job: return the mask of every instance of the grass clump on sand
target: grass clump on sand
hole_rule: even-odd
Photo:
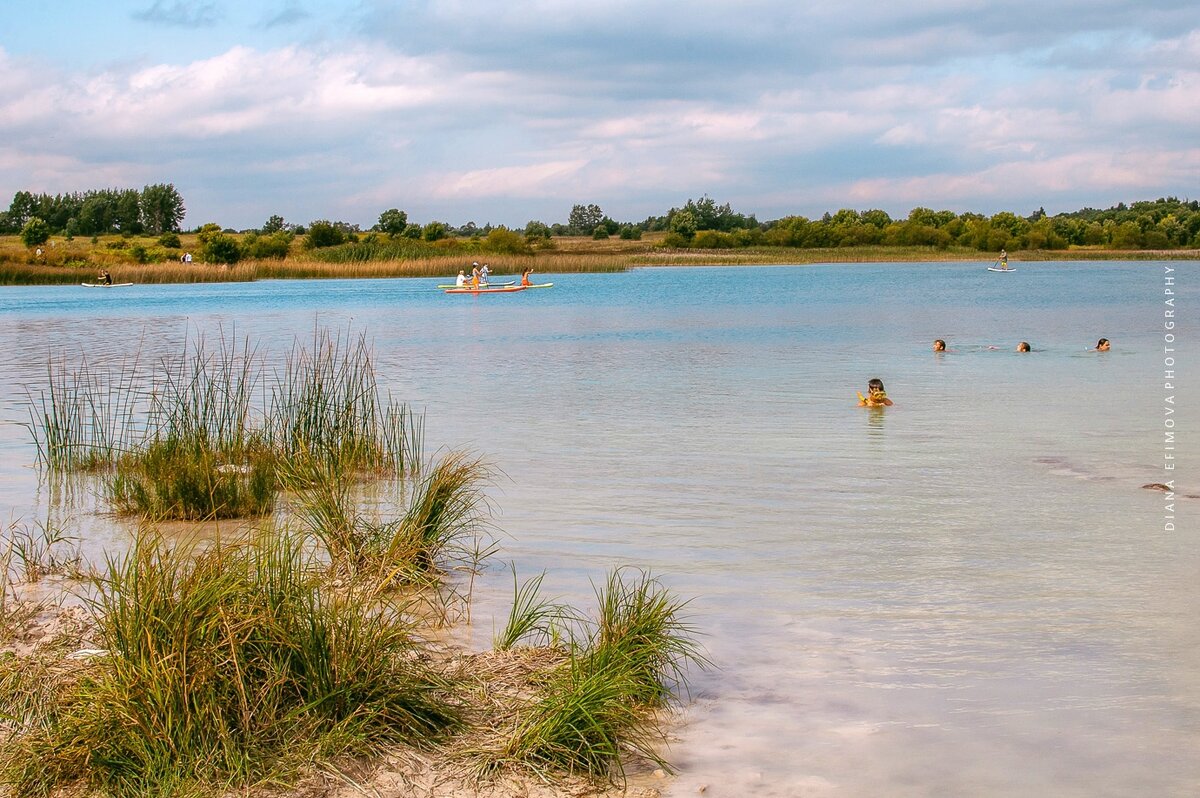
[[[370,579],[376,591],[400,586],[433,587],[444,585],[443,574],[460,567],[472,573],[493,549],[485,541],[485,526],[483,488],[491,480],[491,471],[482,461],[461,452],[449,452],[407,484],[407,507],[396,518],[385,520],[361,513],[353,501],[350,485],[336,469],[319,460],[304,461],[301,469],[286,472],[282,482],[296,493],[295,517],[303,530],[322,547],[335,571],[361,581]]]
[[[322,589],[322,567],[305,554],[296,537],[274,534],[237,547],[219,544],[196,556],[168,547],[158,538],[141,538],[123,559],[109,562],[106,576],[96,582],[97,641],[107,653],[59,684],[52,700],[35,702],[43,711],[25,719],[3,751],[2,776],[21,795],[47,795],[57,788],[79,786],[113,796],[205,794],[202,786],[234,787],[286,780],[310,761],[347,754],[374,754],[395,743],[428,747],[458,726],[460,712],[453,699],[452,685],[428,666],[410,624],[396,606]]]
[[[526,767],[545,777],[556,772],[580,773],[596,778],[619,780],[624,776],[622,756],[629,751],[670,769],[655,747],[660,740],[652,714],[666,705],[674,687],[683,687],[688,663],[705,667],[707,663],[680,613],[686,607],[648,573],[631,569],[615,569],[597,592],[599,618],[587,624],[570,647],[566,661],[550,674],[540,695],[524,712],[502,744],[481,756],[484,771],[507,765]],[[535,614],[541,614],[537,602],[518,589],[516,599]]]

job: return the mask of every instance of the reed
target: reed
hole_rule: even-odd
[[[270,512],[279,488],[276,476],[280,463],[313,459],[337,461],[338,470],[349,478],[412,474],[421,463],[424,417],[381,393],[366,338],[316,331],[311,350],[296,344],[280,370],[266,374],[261,355],[251,343],[221,336],[214,347],[201,338],[185,342],[181,354],[163,359],[151,373],[143,372],[135,354],[114,371],[95,372],[85,362],[77,368],[49,360],[47,388],[29,395],[29,429],[36,445],[39,465],[56,474],[82,470],[109,470],[105,490],[116,511],[160,519],[197,519],[254,516]]]
[[[36,393],[27,388],[27,399],[30,421],[26,425],[35,443],[38,465],[54,473],[96,470],[112,464],[123,450],[128,449],[139,434],[137,405],[142,397],[136,385],[138,365],[136,353],[126,357],[115,371],[94,371],[85,358],[76,368],[52,357],[47,362],[47,387]]]
[[[323,329],[314,333],[311,351],[296,344],[273,386],[267,414],[266,443],[284,459],[335,459],[344,471],[363,470],[381,474],[405,474],[420,466],[423,418],[403,404],[381,395],[370,350],[364,335],[353,340]]]
[[[42,716],[23,719],[0,761],[2,776],[21,795],[44,795],[75,784],[113,797],[209,794],[285,780],[312,758],[372,754],[396,742],[425,747],[457,727],[460,711],[447,699],[453,686],[422,664],[418,641],[401,613],[385,604],[372,604],[321,590],[320,570],[293,537],[275,534],[244,545],[217,544],[198,555],[167,547],[158,537],[142,535],[123,558],[107,561],[107,573],[96,582],[100,643],[109,653],[79,678],[60,684],[58,700],[42,707]]]

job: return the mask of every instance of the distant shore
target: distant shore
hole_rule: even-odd
[[[109,236],[95,240],[54,238],[35,250],[24,247],[15,236],[0,237],[0,285],[48,285],[93,282],[102,268],[110,272],[114,281],[148,284],[251,281],[269,279],[323,279],[425,277],[451,277],[476,261],[489,263],[493,275],[515,275],[529,268],[541,273],[621,272],[634,268],[685,266],[741,266],[897,262],[994,262],[999,255],[962,247],[896,246],[879,245],[830,248],[753,247],[741,249],[679,249],[662,247],[660,235],[648,234],[641,240],[558,237],[528,253],[489,253],[474,239],[451,240],[435,254],[413,258],[368,259],[337,262],[319,251],[294,248],[283,258],[244,260],[230,265],[179,261],[184,253],[201,251],[195,235],[182,235],[179,252],[156,249],[152,241]],[[1078,247],[1069,249],[1014,251],[1008,254],[1010,263],[1038,261],[1168,260],[1200,261],[1200,249],[1146,250],[1119,250]]]

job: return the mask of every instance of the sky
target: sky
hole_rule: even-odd
[[[273,214],[299,225],[323,218],[371,226],[387,208],[405,209],[411,221],[522,227],[530,220],[565,223],[574,204],[596,204],[617,221],[638,221],[705,196],[761,220],[875,207],[902,218],[914,207],[980,212],[1057,213],[1161,197],[1200,198],[1200,4],[1194,0],[994,0],[862,0],[853,4],[783,0],[656,2],[652,0],[412,0],[268,0],[260,3],[229,0],[5,0],[0,31],[0,209],[20,190],[55,193],[172,183],[186,201],[185,228],[211,222],[240,229],[259,227]]]

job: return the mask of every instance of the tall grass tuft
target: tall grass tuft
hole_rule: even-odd
[[[570,607],[541,598],[540,591],[546,572],[519,583],[514,566],[513,571],[514,598],[504,629],[494,637],[493,646],[496,650],[508,650],[524,641],[530,644],[547,646],[558,642],[564,622],[574,617]]]
[[[47,523],[36,522],[32,527],[25,523],[15,522],[8,527],[6,539],[0,539],[0,545],[6,550],[2,561],[6,577],[11,569],[26,583],[32,584],[51,574],[78,575],[82,557],[78,544],[78,540],[57,526]]]
[[[95,606],[100,644],[109,652],[78,679],[62,684],[58,698],[39,717],[23,718],[0,763],[0,776],[21,795],[46,795],[58,788],[77,784],[113,796],[204,794],[282,780],[314,757],[371,754],[399,741],[423,747],[457,726],[459,711],[448,698],[451,685],[424,665],[410,627],[395,608],[320,590],[320,570],[292,536],[274,535],[238,547],[218,543],[197,556],[166,546],[161,539],[142,536],[122,559],[108,561],[108,574],[98,579]]]
[[[652,721],[653,712],[666,704],[673,688],[686,689],[686,667],[690,663],[703,667],[708,664],[692,636],[695,632],[679,616],[685,606],[646,572],[618,568],[611,572],[604,587],[597,590],[598,619],[573,643],[568,663],[549,682],[543,696],[531,706],[502,748],[484,757],[485,770],[507,763],[524,765],[543,775],[562,770],[618,781],[625,777],[621,756],[629,751],[670,769],[655,748],[660,738]]]
[[[453,451],[431,466],[426,477],[406,484],[407,508],[397,517],[386,519],[369,517],[357,510],[349,485],[335,459],[294,460],[283,473],[283,483],[296,493],[295,516],[306,534],[319,542],[336,570],[355,577],[374,578],[377,591],[399,586],[435,587],[444,584],[443,574],[458,567],[473,569],[491,552],[485,539],[486,517],[483,488],[491,479],[491,471],[478,459]]]

